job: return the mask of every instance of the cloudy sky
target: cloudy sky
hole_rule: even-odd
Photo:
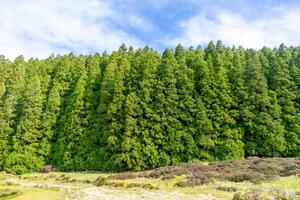
[[[23,54],[26,58],[35,57],[43,58],[52,54],[72,52],[78,54],[87,54],[98,52],[115,50],[123,43],[137,47],[149,45],[159,50],[175,46],[180,43],[187,47],[191,45],[206,45],[209,41],[221,39],[226,45],[241,45],[245,47],[258,49],[264,46],[272,47],[277,46],[281,43],[296,46],[300,45],[300,0],[294,0],[183,0],[37,0],[0,0],[0,53],[11,59]]]

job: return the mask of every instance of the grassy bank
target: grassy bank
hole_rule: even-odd
[[[221,199],[228,200],[233,199],[238,200],[249,199],[299,199],[300,193],[300,164],[299,160],[290,158],[277,158],[269,159],[252,158],[245,160],[239,160],[225,161],[208,164],[198,163],[179,164],[174,166],[165,167],[143,172],[114,173],[84,173],[58,172],[25,174],[20,176],[3,173],[0,174],[0,195],[1,199],[35,200],[50,199],[95,199],[112,200],[125,199],[130,200],[149,199],[182,199],[186,200],[207,199]]]

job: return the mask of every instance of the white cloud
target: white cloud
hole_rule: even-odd
[[[140,16],[134,15],[130,15],[128,18],[129,25],[140,30],[140,31],[144,31],[145,32],[150,31],[154,29],[154,26],[142,17]]]
[[[110,4],[109,1],[91,0],[87,1],[83,0],[40,0],[42,1],[28,0],[10,1],[0,0],[0,53],[12,59],[19,55],[23,54],[26,58],[33,57],[44,57],[48,56],[52,53],[66,53],[71,50],[76,53],[88,53],[95,50],[100,51],[106,50],[111,51],[117,49],[123,42],[129,45],[136,46],[142,46],[142,42],[120,29],[115,28],[111,23],[119,20],[122,13],[118,13],[114,8],[114,5]],[[152,27],[146,21],[140,20],[133,25],[141,27],[145,26],[147,28]]]
[[[258,49],[264,46],[272,47],[277,46],[281,43],[285,43],[287,45],[293,45],[295,46],[300,45],[300,17],[299,19],[300,8],[270,8],[269,12],[264,14],[261,18],[252,19],[248,19],[239,14],[226,11],[220,9],[216,11],[215,18],[209,18],[207,13],[200,13],[185,21],[181,21],[177,26],[182,30],[180,35],[167,40],[167,44],[174,45],[181,43],[186,46],[207,44],[210,40],[222,40],[224,44],[237,46],[241,45],[245,47]]]

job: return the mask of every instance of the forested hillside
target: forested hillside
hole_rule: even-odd
[[[184,49],[180,44],[175,51],[167,49],[161,54],[148,47],[136,50],[122,45],[119,50],[110,54],[105,53],[88,56],[76,56],[72,54],[60,56],[52,56],[46,59],[31,59],[26,62],[21,55],[12,62],[0,56],[0,170],[16,173],[21,173],[37,171],[45,164],[53,164],[61,170],[106,170],[111,171],[148,169],[180,162],[186,162],[194,160],[209,161],[243,158],[249,156],[282,156],[287,157],[300,156],[300,48],[280,46],[274,49],[264,48],[258,51],[250,49],[225,47],[219,40],[215,45],[212,41],[206,48],[194,48]]]

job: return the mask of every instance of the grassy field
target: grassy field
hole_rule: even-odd
[[[244,200],[267,199],[300,199],[300,164],[297,159],[265,159],[253,161],[256,168],[251,165],[252,161],[243,160],[239,161],[225,161],[212,164],[193,163],[176,165],[138,173],[121,173],[115,174],[93,173],[66,173],[58,172],[26,174],[21,176],[8,174],[4,173],[0,173],[0,199],[31,200],[49,200],[70,199],[75,200],[83,199],[90,200],[94,199],[101,200],[147,200],[154,199],[173,200],[226,199]]]

